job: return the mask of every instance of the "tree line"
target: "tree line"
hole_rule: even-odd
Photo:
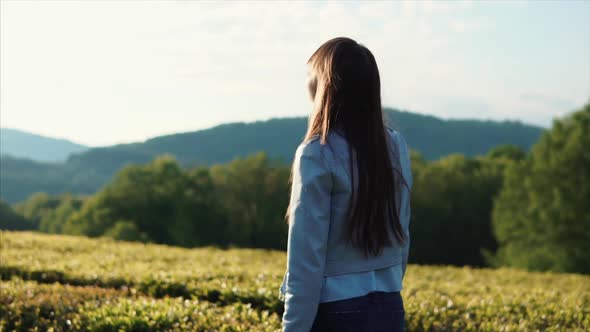
[[[511,266],[535,270],[590,273],[590,174],[590,104],[561,119],[555,120],[551,129],[545,132],[529,153],[513,145],[503,145],[492,149],[485,155],[470,157],[454,154],[429,162],[414,150],[411,155],[414,184],[411,201],[412,207],[410,261],[414,263],[483,266]],[[35,193],[27,201],[13,205],[0,203],[0,228],[37,230],[43,232],[92,236],[106,236],[121,240],[140,241],[189,247],[209,245],[223,247],[232,246],[277,249],[286,249],[287,231],[284,216],[289,194],[290,166],[261,152],[223,164],[185,168],[171,155],[161,155],[145,165],[135,164],[126,166],[95,194],[84,196],[68,194],[54,195]]]
[[[140,143],[119,144],[110,146],[95,147],[83,152],[70,154],[66,162],[40,162],[24,158],[18,158],[5,154],[11,151],[0,146],[0,183],[0,197],[12,204],[24,201],[34,193],[39,191],[55,194],[66,192],[79,195],[96,193],[103,185],[111,181],[117,172],[126,164],[145,164],[165,153],[174,155],[178,163],[187,169],[198,165],[210,165],[230,162],[237,157],[244,157],[264,150],[270,158],[281,157],[289,164],[307,126],[307,119],[303,117],[278,118],[248,123],[228,123],[207,129],[154,137]],[[539,139],[543,129],[538,127],[511,121],[445,120],[436,117],[385,108],[384,114],[393,127],[403,133],[411,148],[418,149],[426,160],[435,160],[450,153],[460,153],[470,156],[484,154],[493,147],[508,143],[520,146],[527,150]],[[29,146],[20,150],[30,150]]]

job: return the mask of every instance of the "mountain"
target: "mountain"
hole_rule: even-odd
[[[19,158],[26,158],[37,161],[44,162],[63,162],[72,153],[79,153],[88,150],[88,147],[63,139],[52,138],[23,131],[9,128],[0,128],[0,153],[3,155],[7,154]]]
[[[426,159],[434,160],[452,153],[460,153],[470,156],[485,154],[490,149],[501,144],[511,144],[519,146],[527,151],[538,139],[545,129],[517,121],[502,121],[459,119],[446,120],[433,116],[393,110],[389,109],[387,113],[394,128],[400,131],[405,137],[410,148],[419,151]]]
[[[9,202],[15,202],[26,199],[34,191],[45,191],[49,193],[57,193],[68,191],[74,193],[91,194],[107,183],[120,168],[130,163],[139,164],[147,163],[157,156],[165,153],[172,154],[185,167],[227,162],[237,157],[243,157],[259,151],[264,151],[270,156],[289,163],[305,132],[307,119],[303,117],[274,119],[247,123],[233,123],[220,125],[209,129],[156,137],[142,142],[94,148],[70,155],[65,162],[56,164],[40,163],[29,160],[4,156],[0,160],[0,197]],[[503,144],[515,144],[527,150],[537,141],[543,131],[541,128],[513,121],[445,120],[436,117],[389,109],[386,112],[392,126],[403,134],[411,149],[419,151],[427,159],[436,159],[451,153],[461,153],[471,156],[486,153],[490,148]]]

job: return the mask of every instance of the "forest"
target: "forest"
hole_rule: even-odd
[[[24,137],[20,140],[12,139],[12,145],[5,128],[0,128],[0,149],[2,153],[0,160],[0,197],[12,204],[28,199],[35,192],[42,191],[51,194],[67,192],[74,194],[93,194],[112,179],[127,164],[146,164],[163,154],[171,154],[183,168],[227,163],[239,157],[244,158],[261,151],[265,152],[269,158],[289,164],[296,148],[305,133],[307,122],[305,117],[277,118],[264,121],[227,123],[206,129],[154,137],[141,142],[95,147],[79,152],[74,151],[62,162],[50,162],[39,160],[39,149],[48,146],[41,144],[34,150],[31,142],[40,137]],[[426,160],[435,160],[452,153],[460,153],[469,156],[484,154],[496,145],[513,144],[527,151],[543,132],[542,128],[515,121],[494,121],[445,119],[416,113],[385,108],[384,112],[390,126],[402,132],[411,148],[420,152]],[[63,147],[53,145],[46,148],[56,159]],[[32,150],[37,152],[26,157],[15,157]]]
[[[551,129],[543,133],[529,151],[514,145],[499,145],[480,155],[450,154],[435,160],[430,160],[414,150],[411,157],[413,177],[410,262],[416,264],[449,264],[461,266],[490,267],[508,266],[532,270],[590,274],[590,166],[590,103],[579,110],[554,121]],[[282,160],[261,152],[226,162],[203,166],[184,167],[172,154],[162,154],[145,164],[130,164],[118,171],[112,179],[92,195],[34,193],[25,201],[11,205],[6,202],[0,203],[0,230],[33,230],[46,233],[80,235],[190,247],[205,246],[286,249],[287,229],[283,216],[288,203],[290,165]]]

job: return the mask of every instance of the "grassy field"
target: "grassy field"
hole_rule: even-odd
[[[279,329],[282,303],[276,298],[285,266],[285,252],[243,249],[220,250],[213,248],[186,249],[174,247],[78,237],[2,231],[0,235],[0,275],[3,280],[0,289],[0,331],[275,331]],[[481,269],[409,265],[402,293],[405,302],[407,331],[590,331],[590,276],[531,272],[509,269]]]

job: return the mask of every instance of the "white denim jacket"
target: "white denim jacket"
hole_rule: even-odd
[[[343,232],[346,215],[352,192],[350,175],[348,143],[344,137],[334,129],[329,133],[326,144],[320,144],[318,136],[300,144],[296,151],[293,166],[293,180],[291,192],[287,256],[287,266],[280,290],[280,298],[285,301],[285,311],[283,315],[283,332],[306,332],[310,330],[317,311],[324,278],[400,265],[405,273],[409,249],[410,191],[412,184],[409,155],[405,140],[399,132],[388,128],[390,151],[396,172],[395,176],[401,176],[407,185],[399,188],[398,198],[400,221],[407,240],[404,245],[399,244],[391,232],[390,236],[396,245],[384,248],[381,256],[366,258],[361,251],[346,244]]]

